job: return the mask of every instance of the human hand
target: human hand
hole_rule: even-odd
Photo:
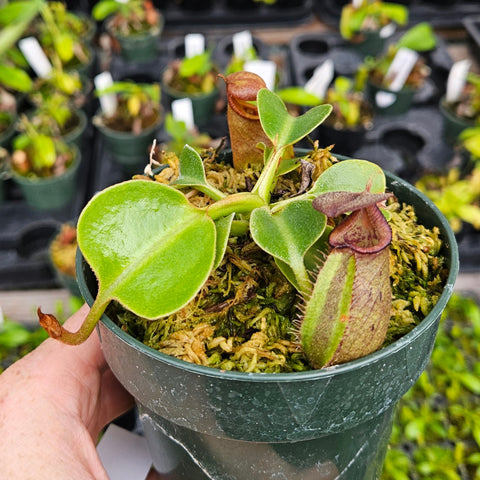
[[[103,427],[133,406],[133,400],[116,379],[106,364],[98,337],[95,333],[82,345],[70,346],[49,338],[32,352],[0,374],[0,437],[2,444],[0,455],[0,478],[12,480],[109,480],[96,452],[96,440]],[[65,322],[65,326],[75,331],[82,323],[89,308],[85,305]]]

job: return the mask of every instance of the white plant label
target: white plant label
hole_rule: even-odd
[[[116,0],[117,3],[120,3],[125,4],[129,2],[131,0]]]
[[[395,33],[396,29],[396,23],[395,25],[393,22],[386,25],[380,29],[379,34],[380,38],[385,39],[390,37]]]
[[[445,99],[447,103],[453,103],[459,100],[467,79],[467,75],[471,66],[471,60],[465,59],[454,63],[449,73],[446,88],[446,94]]]
[[[245,62],[244,66],[244,70],[250,72],[254,73],[261,77],[264,81],[268,89],[274,90],[275,86],[276,74],[276,66],[275,62],[267,60],[253,60]]]
[[[327,90],[334,77],[334,62],[330,59],[328,59],[320,65],[316,67],[311,78],[307,81],[304,88],[308,92],[316,96],[321,99],[325,98]]]
[[[172,101],[171,106],[172,115],[175,120],[184,122],[188,130],[192,130],[194,127],[193,104],[190,98],[183,98]]]
[[[107,116],[113,115],[117,108],[117,98],[114,93],[110,93],[99,96],[99,100],[101,109],[103,113]],[[113,85],[113,79],[109,71],[104,71],[94,77],[95,90],[100,91]]]
[[[394,104],[397,99],[397,95],[391,92],[388,92],[380,91],[376,93],[375,98],[375,102],[378,107],[382,108],[386,108]]]
[[[363,0],[352,0],[352,6],[357,9],[361,7],[363,3]]]
[[[184,41],[185,47],[185,56],[188,58],[201,54],[205,51],[205,38],[202,34],[198,33],[193,33],[185,35]]]
[[[232,37],[233,47],[233,51],[235,56],[240,58],[244,57],[247,51],[253,46],[253,42],[252,35],[250,31],[246,30],[241,32],[235,33]]]
[[[19,48],[27,61],[38,77],[45,78],[49,76],[53,67],[42,49],[38,41],[35,37],[28,37],[20,40],[19,43]]]
[[[400,48],[394,58],[387,72],[386,77],[390,82],[389,89],[393,91],[400,91],[403,87],[406,81],[419,57],[418,53],[408,48]]]

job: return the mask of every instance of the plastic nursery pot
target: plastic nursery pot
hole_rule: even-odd
[[[67,143],[74,144],[81,149],[84,133],[87,127],[88,122],[86,113],[83,109],[75,108],[70,109],[78,119],[78,123],[76,127],[66,134],[62,136],[63,140]]]
[[[6,129],[1,132],[0,133],[0,147],[8,148],[12,139],[16,132],[16,124],[17,116],[16,114],[12,116],[10,124],[8,125]]]
[[[214,114],[216,102],[219,95],[219,91],[217,87],[209,93],[204,93],[190,94],[173,89],[163,81],[162,84],[162,92],[165,92],[171,102],[183,98],[191,98],[194,121],[196,126],[205,126]]]
[[[114,31],[111,26],[111,22],[107,22],[106,28],[110,35],[116,39],[120,45],[120,55],[125,62],[142,63],[152,61],[157,58],[159,53],[158,42],[160,36],[163,30],[164,22],[163,16],[157,11],[159,15],[159,25],[148,32],[133,34],[126,36]]]
[[[374,107],[375,113],[382,115],[399,115],[407,112],[412,106],[416,90],[406,87],[405,87],[399,91],[393,91],[368,81],[366,87],[366,93],[367,97]]]
[[[439,108],[442,119],[442,137],[447,144],[454,145],[457,141],[460,133],[467,128],[475,126],[475,122],[458,116],[455,114],[445,101],[445,97],[441,97],[439,104]]]
[[[74,159],[72,164],[61,176],[39,178],[27,177],[20,175],[12,171],[12,179],[20,188],[27,204],[33,208],[39,210],[53,210],[58,209],[66,205],[72,200],[77,189],[76,188],[77,183],[76,179],[81,161],[81,153],[73,143],[71,146],[74,152]]]
[[[163,121],[163,118],[160,112],[157,122],[141,131],[140,134],[134,134],[130,132],[114,130],[104,125],[97,125],[104,141],[104,147],[112,156],[115,161],[120,164],[124,171],[128,174],[140,173],[148,162],[148,157],[151,146]]]
[[[353,39],[349,43],[350,48],[362,57],[371,56],[376,56],[380,54],[383,50],[386,43],[386,38],[381,37],[379,31],[363,31],[355,35]]]
[[[184,448],[210,480],[269,480],[277,477],[287,480],[345,478],[351,480],[371,480],[379,478],[391,430],[394,408],[398,401],[416,381],[427,364],[434,343],[440,316],[451,294],[458,271],[458,253],[455,238],[447,221],[430,200],[400,178],[387,174],[389,187],[400,200],[414,205],[421,222],[428,226],[438,225],[444,240],[443,254],[448,258],[449,276],[441,297],[430,313],[416,328],[394,343],[372,354],[348,363],[319,370],[293,373],[264,374],[223,371],[186,362],[155,351],[130,336],[104,315],[98,327],[103,351],[110,367],[122,384],[136,399],[156,468],[162,472],[164,465],[166,435]],[[80,289],[86,301],[91,305],[97,288],[94,275],[79,253],[77,257],[77,272]]]

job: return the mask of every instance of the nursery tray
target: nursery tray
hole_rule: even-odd
[[[463,24],[468,35],[468,45],[470,49],[471,53],[474,58],[478,59],[480,55],[480,5],[479,7],[479,15],[475,16],[467,17],[463,19]]]
[[[165,20],[165,29],[170,30],[190,28],[233,27],[237,26],[241,28],[247,27],[293,25],[302,23],[313,17],[312,6],[312,0],[277,0],[272,6],[253,0],[179,0],[175,1],[161,0],[154,0],[154,4],[163,13]]]
[[[478,15],[480,12],[480,4],[474,0],[467,0],[463,1],[457,0],[407,0],[398,2],[406,5],[409,10],[409,25],[425,21],[429,22],[432,26],[440,28],[461,28],[463,19],[472,15]],[[331,26],[338,27],[342,8],[349,0],[313,0],[313,4],[312,8],[318,19]]]

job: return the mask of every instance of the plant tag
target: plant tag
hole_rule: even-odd
[[[246,30],[241,32],[235,33],[232,37],[234,55],[240,58],[244,57],[246,53],[253,45],[253,41],[252,36],[250,31]]]
[[[254,73],[261,77],[264,81],[268,89],[274,90],[275,86],[276,74],[276,66],[275,62],[268,60],[253,60],[245,62],[244,66],[244,70],[250,72]]]
[[[21,51],[28,63],[35,72],[38,77],[44,78],[48,76],[53,68],[38,41],[35,37],[28,37],[20,40],[19,43],[19,47]]]
[[[184,41],[185,47],[185,56],[188,58],[201,54],[205,51],[205,38],[202,34],[198,33],[193,33],[185,35]]]
[[[468,72],[471,66],[471,61],[468,59],[455,62],[452,67],[449,74],[446,87],[446,96],[445,98],[447,103],[453,103],[459,100],[461,94],[465,84]]]
[[[311,78],[307,82],[304,87],[306,91],[316,96],[321,99],[325,98],[328,87],[333,79],[334,75],[334,62],[330,59],[328,59],[320,65],[316,67]]]
[[[117,3],[127,4],[130,0],[116,0]]]
[[[117,98],[114,93],[110,93],[99,96],[99,100],[101,109],[103,113],[107,116],[112,115],[116,111],[117,107]],[[111,75],[109,71],[104,71],[94,77],[94,82],[96,90],[100,91],[113,85],[113,80]]]
[[[386,78],[389,82],[389,89],[393,91],[400,91],[403,87],[406,81],[419,57],[418,53],[408,48],[400,48],[394,58],[386,74]]]
[[[375,102],[378,107],[382,108],[386,108],[392,105],[396,101],[397,97],[397,95],[391,92],[385,92],[381,91],[376,93],[375,98]]]
[[[352,0],[352,6],[357,9],[361,7],[364,1],[365,0]]]
[[[396,29],[396,24],[392,22],[384,26],[379,32],[379,34],[380,38],[385,39],[390,37],[395,33]]]
[[[193,104],[190,98],[183,98],[172,101],[171,105],[172,115],[175,120],[184,122],[188,130],[192,130],[194,127]]]
[[[101,439],[97,447],[97,452],[110,480],[145,480],[152,465],[152,461],[147,444],[146,438],[133,433],[114,424],[110,424]]]

